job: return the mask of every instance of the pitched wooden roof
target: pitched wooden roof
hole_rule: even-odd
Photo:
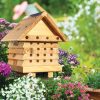
[[[56,36],[59,36],[62,41],[66,41],[66,38],[64,34],[62,33],[61,32],[54,22],[52,20],[49,15],[45,12],[40,13],[34,14],[27,18],[21,21],[15,28],[10,31],[9,32],[2,40],[3,41],[23,41],[22,38],[22,37],[27,35],[27,33],[29,33],[37,24],[39,22],[42,20],[44,22],[46,22],[44,23],[58,35]]]

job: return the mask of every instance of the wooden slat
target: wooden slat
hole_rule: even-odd
[[[45,51],[44,48],[40,48],[38,51],[38,48],[34,48],[33,51],[34,54],[42,54],[40,53],[45,54],[43,53],[47,54],[50,53],[48,54],[53,53],[58,53],[58,51],[59,53],[58,48],[51,48],[53,49],[49,48],[45,48],[47,49]],[[12,53],[21,54],[30,54],[30,48],[19,49],[15,49],[9,48],[8,51],[8,53]]]
[[[52,57],[51,54],[31,54],[31,57],[30,54],[26,54],[22,55],[23,54],[16,54],[18,55],[14,54],[9,54],[8,57],[10,59],[23,60],[29,60],[42,59],[58,59],[59,58],[57,52],[56,54],[52,54]]]
[[[36,35],[38,36],[30,35],[26,35],[19,41],[37,41],[37,42],[41,41],[44,42],[42,41],[47,42],[45,41],[49,42],[52,41],[50,42],[54,42],[63,41],[57,36],[46,36],[38,35],[40,36]],[[37,37],[38,37],[38,38],[37,39]]]
[[[58,65],[58,59],[51,60],[53,61],[51,63],[50,59],[47,59],[44,63],[44,60],[37,60],[39,61],[35,60],[27,60],[21,61],[23,60],[17,60],[17,66],[24,66],[31,67],[37,65],[45,66],[46,65]],[[14,60],[10,59],[9,58],[8,62],[11,66],[12,65],[14,64]]]
[[[53,72],[62,71],[62,67],[60,65],[52,66],[44,66],[40,65],[42,66],[36,66],[28,67],[24,67],[12,66],[12,69],[15,71],[26,73],[33,72]]]
[[[44,48],[52,48],[50,47],[54,48],[58,48],[58,44],[56,43],[48,43],[44,42],[46,43],[34,42],[19,42],[19,44],[18,45],[14,45],[13,41],[12,43],[9,43],[8,47],[11,48],[21,48],[19,49],[24,48],[39,48],[37,47]]]

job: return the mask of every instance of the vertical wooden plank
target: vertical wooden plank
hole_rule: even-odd
[[[53,76],[53,72],[48,72],[48,78],[54,77]]]
[[[32,73],[32,76],[35,77],[36,77],[36,73]]]

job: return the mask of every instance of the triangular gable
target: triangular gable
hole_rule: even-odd
[[[28,35],[41,36],[54,36],[54,34],[50,28],[49,30],[49,28],[42,20],[38,22],[27,34],[28,37]]]
[[[12,30],[4,37],[2,41],[23,41],[23,36],[27,36],[25,35],[27,34],[36,26],[39,21],[43,20],[44,23],[45,21],[46,26],[47,24],[49,28],[60,37],[62,41],[66,41],[66,38],[63,33],[61,33],[59,29],[49,16],[46,12],[42,12],[44,13],[34,14],[28,18],[26,19],[25,19],[18,24],[18,26],[17,26]]]
[[[35,17],[29,17],[25,19],[18,23],[18,24],[14,29],[10,30],[6,36],[1,40],[4,41],[21,41],[19,40],[21,35],[26,33],[32,29],[30,28],[34,27],[32,26],[36,24],[36,22],[38,22],[40,20],[41,16],[39,16],[41,13],[39,13],[38,16],[36,14],[34,14]],[[37,16],[35,16],[35,15],[36,15]]]

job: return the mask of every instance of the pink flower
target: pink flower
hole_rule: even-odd
[[[27,1],[22,2],[20,5],[16,5],[14,8],[14,11],[13,20],[15,20],[19,18],[25,11],[28,5]]]
[[[80,89],[80,93],[85,93],[86,92],[85,89]]]
[[[84,99],[80,96],[79,95],[78,100],[82,100]]]
[[[0,19],[0,24],[7,22],[6,21],[5,19],[1,18]]]
[[[58,86],[61,87],[63,85],[60,83],[58,83]]]
[[[82,86],[80,82],[77,83],[77,88],[81,88]]]
[[[68,86],[69,88],[74,89],[75,87],[73,83],[69,83]]]
[[[56,94],[51,97],[54,99],[54,100],[60,98],[61,95],[60,94]]]
[[[71,78],[67,76],[63,78],[66,80],[70,80]]]
[[[69,90],[67,90],[66,89],[65,94],[69,95],[67,94],[72,95],[73,95],[73,91]]]
[[[66,89],[65,94],[69,94],[69,90],[67,90]]]
[[[65,88],[67,87],[67,84],[64,84],[60,87]]]

